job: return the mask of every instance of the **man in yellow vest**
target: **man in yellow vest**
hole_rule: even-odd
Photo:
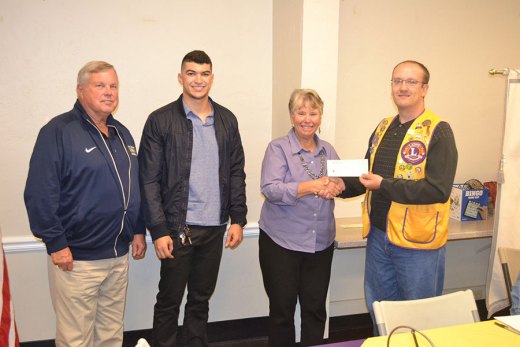
[[[346,189],[341,197],[351,197],[366,193],[363,205],[363,235],[367,240],[365,267],[365,291],[366,303],[372,315],[372,302],[383,300],[406,300],[430,297],[442,294],[444,282],[445,246],[447,239],[449,216],[449,198],[455,174],[458,156],[453,133],[450,126],[425,107],[424,99],[428,91],[429,73],[424,65],[415,61],[405,61],[398,64],[393,70],[391,82],[393,100],[398,110],[398,115],[383,119],[372,134],[366,156],[370,164],[370,172],[357,178],[345,178]]]

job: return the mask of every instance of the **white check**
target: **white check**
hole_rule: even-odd
[[[361,174],[368,173],[368,159],[360,159],[358,160],[327,160],[327,175],[331,177],[359,177]]]

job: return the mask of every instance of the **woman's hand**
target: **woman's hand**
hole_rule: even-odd
[[[322,198],[327,199],[332,199],[343,192],[345,189],[345,184],[341,178],[331,177],[323,177],[320,179],[325,179],[322,183],[327,182],[320,191],[315,194]]]

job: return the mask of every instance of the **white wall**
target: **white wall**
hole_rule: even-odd
[[[471,178],[483,180],[496,180],[502,140],[505,94],[505,78],[488,76],[489,68],[520,67],[520,32],[519,28],[520,2],[516,0],[439,0],[435,1],[419,0],[400,0],[394,1],[372,0],[340,1],[338,98],[335,147],[343,159],[351,159],[363,156],[368,145],[368,138],[380,119],[396,113],[389,93],[392,68],[399,62],[408,59],[418,60],[427,66],[431,74],[429,92],[426,98],[426,106],[450,123],[454,131],[459,154],[456,182],[462,183]],[[337,210],[341,215],[359,215],[359,205],[357,200],[355,204],[340,203]]]
[[[120,104],[116,117],[126,125],[139,143],[142,127],[149,113],[177,98],[181,91],[176,79],[182,57],[192,49],[204,49],[213,60],[215,79],[211,95],[215,100],[231,109],[237,115],[246,155],[247,187],[249,218],[254,224],[258,219],[262,201],[258,191],[260,166],[258,159],[263,157],[265,146],[271,138],[272,70],[272,5],[270,1],[202,0],[196,2],[157,0],[143,2],[122,0],[85,2],[61,0],[40,1],[28,0],[0,0],[0,113],[0,138],[2,142],[0,181],[0,223],[6,247],[15,246],[18,250],[7,253],[17,321],[22,341],[53,338],[54,317],[48,292],[44,250],[31,250],[35,243],[30,232],[22,196],[31,152],[39,129],[52,117],[71,109],[75,100],[76,73],[89,60],[105,60],[115,65],[121,83]],[[151,315],[159,271],[152,246],[145,261],[133,263],[129,295],[132,299],[128,317],[128,328],[137,329],[151,327]],[[253,262],[244,243],[244,248],[236,251],[232,258],[239,267]],[[229,304],[223,315],[213,313],[213,317],[226,319],[225,312],[238,312]],[[237,311],[250,316],[252,311]]]
[[[260,166],[256,158],[263,157],[264,145],[271,139],[271,106],[272,14],[270,1],[204,0],[195,2],[156,0],[146,2],[118,0],[109,2],[96,0],[85,2],[61,0],[43,1],[30,1],[2,0],[0,10],[0,72],[3,80],[0,86],[0,138],[2,139],[0,189],[0,220],[4,237],[30,235],[22,196],[30,155],[39,129],[52,117],[71,109],[75,100],[76,72],[89,60],[104,59],[115,66],[121,83],[120,106],[116,115],[131,131],[139,144],[142,127],[149,113],[177,98],[182,91],[176,82],[182,56],[194,49],[204,49],[213,60],[215,78],[211,95],[215,100],[231,109],[237,116],[246,154],[246,164],[250,217],[253,222],[258,219],[261,201],[258,191]]]
[[[324,102],[324,109],[319,136],[330,143],[335,144],[335,139],[336,127],[335,123],[336,119],[336,98],[338,94],[337,87],[337,79],[332,77],[338,75],[338,52],[339,2],[336,0],[305,0],[303,11],[303,34],[302,57],[302,88],[312,88],[317,90]]]
[[[289,96],[295,88],[299,88],[301,84],[302,58],[302,38],[303,16],[303,1],[300,0],[296,1],[273,1],[273,71],[272,77],[273,79],[273,103],[271,119],[272,119],[272,138],[274,139],[286,135],[291,125],[288,109],[288,102]]]
[[[261,158],[272,133],[285,134],[287,129],[272,130],[273,123],[273,56],[284,52],[274,51],[272,32],[273,20],[273,0],[201,0],[196,3],[178,0],[127,1],[123,0],[78,2],[62,0],[0,0],[0,137],[2,141],[0,181],[0,221],[5,243],[18,327],[22,341],[53,338],[54,317],[48,292],[44,251],[31,238],[22,196],[29,159],[38,130],[51,117],[70,109],[75,99],[75,74],[87,60],[104,59],[116,65],[121,83],[121,105],[116,116],[128,126],[138,142],[144,121],[150,112],[177,97],[180,92],[176,78],[182,56],[191,49],[205,49],[213,59],[215,78],[212,96],[235,112],[238,117],[246,153],[247,188],[250,223],[244,243],[236,251],[225,251],[217,290],[211,302],[210,320],[214,321],[266,315],[268,308],[257,260],[257,222],[262,201],[258,188]],[[326,0],[323,12],[339,5],[339,16],[327,20],[339,20],[336,35],[321,37],[308,29],[317,23],[313,20],[303,24],[304,42],[314,39],[328,52],[338,52],[338,58],[327,57],[327,64],[338,64],[322,69],[319,60],[305,60],[300,76],[293,76],[295,69],[286,71],[291,81],[324,81],[322,74],[337,86],[337,100],[329,107],[325,98],[325,117],[331,117],[336,132],[328,135],[342,157],[347,159],[363,157],[370,133],[381,118],[394,112],[390,96],[389,81],[392,67],[399,61],[410,58],[422,61],[430,68],[432,78],[426,105],[452,124],[459,149],[458,182],[474,177],[483,180],[495,179],[503,128],[504,79],[487,76],[488,68],[520,67],[519,29],[520,2],[513,0],[414,1],[410,0]],[[335,252],[331,285],[331,316],[364,312],[362,280],[364,249]],[[127,330],[150,328],[158,278],[158,262],[151,247],[145,261],[132,262],[126,322]],[[467,243],[451,242],[448,248],[447,288],[481,288],[484,283],[489,240],[475,240]],[[359,215],[359,199],[338,202],[336,217]],[[321,2],[313,0],[284,0],[304,3],[304,8],[319,6]],[[286,46],[278,41],[277,50],[289,48],[306,50],[297,43]],[[302,12],[286,10],[285,16],[302,16]],[[276,99],[289,99],[286,89]],[[277,72],[276,80],[283,79],[283,70]],[[337,76],[331,75],[323,71],[338,71]],[[303,8],[297,4],[286,8]],[[323,93],[330,94],[329,86]]]

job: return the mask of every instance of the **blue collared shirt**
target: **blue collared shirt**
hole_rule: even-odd
[[[298,183],[313,179],[305,171],[298,153],[302,155],[312,173],[318,174],[320,170],[320,153],[324,153],[326,159],[339,159],[335,150],[328,142],[320,140],[315,134],[317,145],[313,152],[305,151],[299,143],[292,128],[288,135],[272,141],[267,147],[262,165],[261,180],[261,191],[265,197],[261,212],[259,224],[260,228],[265,231],[274,242],[287,249],[312,253],[323,250],[331,245],[335,237],[334,200],[326,200],[314,195],[307,195],[297,199]]]
[[[207,116],[205,123],[183,102],[184,109],[188,119],[193,123],[193,142],[191,168],[189,182],[189,193],[186,223],[194,225],[211,226],[221,225],[220,218],[220,197],[219,174],[219,162],[218,145],[216,139],[214,125],[215,118],[213,113]]]

